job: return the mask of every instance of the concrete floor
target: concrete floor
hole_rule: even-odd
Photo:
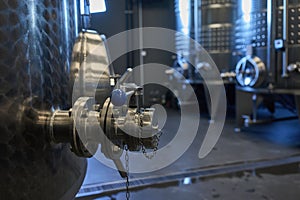
[[[239,133],[234,132],[235,125],[234,120],[229,118],[226,122],[223,132],[219,141],[211,153],[205,158],[200,160],[197,156],[202,139],[201,132],[205,131],[209,123],[207,118],[203,118],[200,123],[199,133],[192,145],[183,156],[170,166],[154,172],[145,174],[131,174],[130,179],[137,179],[150,176],[163,176],[169,174],[197,169],[209,169],[216,166],[228,166],[240,163],[244,163],[258,162],[264,160],[274,160],[283,158],[287,158],[300,155],[300,124],[298,120],[281,121],[259,125],[255,125],[244,129]],[[223,176],[193,179],[192,183],[186,185],[179,182],[165,185],[148,187],[138,190],[131,191],[131,199],[142,199],[146,200],[155,199],[237,199],[299,199],[300,193],[300,174],[298,174],[298,163],[291,171],[289,167],[280,167],[280,173],[271,173],[270,169],[260,172],[246,171],[239,174],[230,174]],[[88,161],[89,165],[86,177],[83,187],[98,184],[122,180],[119,175],[118,172],[105,166],[93,158]],[[125,199],[124,191],[115,194],[103,195],[81,198],[79,199],[96,199],[100,200],[113,199]],[[162,145],[173,137],[171,130],[176,129],[176,123],[168,123],[162,141]],[[170,116],[176,116],[178,112],[170,110]],[[280,115],[280,110],[276,113]],[[170,121],[176,121],[175,118]]]
[[[262,174],[260,177],[246,174],[242,177],[222,178],[216,178],[203,181],[199,181],[194,184],[160,188],[149,188],[136,192],[131,192],[131,200],[152,200],[154,199],[159,200],[183,199],[196,200],[216,199],[241,200],[298,200],[300,193],[300,174],[286,175],[278,175]],[[120,193],[112,197],[119,200],[125,199],[125,193]],[[108,200],[113,198],[107,197],[100,198],[94,198],[98,200]]]

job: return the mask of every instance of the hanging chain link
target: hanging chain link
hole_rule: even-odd
[[[125,149],[126,152],[125,157],[125,166],[127,175],[126,178],[126,200],[129,200],[130,198],[129,183],[129,156],[128,151],[128,147],[126,144]]]
[[[147,151],[144,144],[143,143],[141,138],[139,139],[142,150],[143,155],[148,159],[150,160],[155,156],[157,152],[160,139],[160,138],[162,134],[161,130],[157,135],[154,136],[154,140],[153,143],[154,147],[152,152],[150,155]]]
[[[162,135],[162,131],[158,131],[160,132],[158,133],[154,136],[153,137],[154,140],[153,143],[154,146],[153,151],[151,154],[148,153],[144,144],[143,143],[141,135],[143,124],[142,116],[141,118],[140,115],[141,115],[139,112],[138,117],[139,120],[140,118],[139,125],[140,123],[139,139],[139,143],[141,147],[143,155],[148,159],[150,160],[155,156],[157,152],[160,139],[161,135]]]
[[[154,136],[153,137],[153,142],[154,148],[152,154],[148,154],[148,153],[144,144],[143,143],[141,136],[142,129],[143,125],[143,121],[141,120],[140,120],[139,124],[140,123],[139,139],[139,143],[141,146],[143,154],[147,159],[151,159],[155,156],[157,152],[160,139],[162,133],[160,130],[159,133]],[[124,148],[126,153],[125,154],[125,162],[126,178],[126,200],[129,200],[130,198],[130,193],[129,189],[130,185],[129,178],[129,150],[128,145],[125,145]],[[141,119],[140,115],[140,112],[138,115],[138,119]]]

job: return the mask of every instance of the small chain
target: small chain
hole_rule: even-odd
[[[125,156],[126,174],[127,172],[126,179],[126,200],[129,200],[130,198],[129,183],[129,156],[128,151],[128,147],[126,144],[125,149],[126,153]]]
[[[153,151],[151,155],[148,154],[142,140],[141,135],[143,125],[143,121],[140,113],[136,113],[138,114],[138,119],[140,119],[139,122],[140,127],[139,136],[139,143],[142,149],[142,152],[145,157],[150,160],[156,155],[158,148],[158,146],[161,134],[163,133],[161,132],[159,132],[157,137],[157,135],[154,136],[154,147]]]
[[[148,159],[151,160],[155,156],[157,152],[160,139],[160,138],[162,134],[161,130],[157,135],[156,135],[153,137],[154,141],[153,140],[154,148],[152,154],[148,154],[144,144],[143,143],[142,139],[141,138],[141,134],[142,130],[141,130],[143,126],[143,121],[140,113],[138,113],[138,119],[140,119],[139,124],[140,124],[139,139],[139,143],[141,146],[143,155]]]
[[[155,156],[157,152],[160,139],[160,138],[162,134],[162,132],[159,132],[158,134],[154,136],[154,142],[153,140],[154,146],[154,148],[152,154],[148,154],[144,145],[143,144],[141,137],[140,139],[140,144],[142,148],[143,155],[148,159],[150,160]]]

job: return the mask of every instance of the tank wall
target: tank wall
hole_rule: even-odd
[[[191,0],[189,2],[188,9],[180,9],[180,1],[175,1],[175,10],[177,21],[177,31],[184,33],[199,42],[205,50],[209,53],[221,72],[226,72],[232,70],[234,67],[235,62],[232,53],[234,43],[233,42],[233,34],[236,16],[236,8],[237,0]],[[183,55],[192,59],[196,59],[194,55],[197,53],[191,44],[186,40],[180,38],[178,33],[176,40],[176,46],[179,55]],[[184,11],[188,21],[183,25],[181,19]],[[200,78],[195,76],[190,69],[191,77],[196,79]]]
[[[276,51],[273,44],[275,39],[283,39],[283,9],[282,0],[278,0],[271,2],[275,4],[273,12],[274,31],[271,32],[272,38],[271,46],[268,45],[268,19],[267,0],[263,1],[250,1],[251,9],[249,14],[245,13],[243,1],[239,1],[238,6],[238,17],[236,21],[234,38],[235,46],[235,51],[242,55],[246,55],[247,46],[252,46],[253,56],[257,56],[263,60],[266,65],[269,76],[266,79],[266,83],[260,87],[265,87],[271,83],[277,88],[300,88],[300,73],[290,73],[288,77],[282,77],[283,66],[282,61],[282,51]],[[299,27],[300,15],[300,5],[299,1],[289,1],[288,16],[288,39],[286,48],[288,49],[288,61],[287,65],[300,61],[300,57],[298,53],[300,49],[300,31]],[[269,58],[267,52],[269,48],[273,52],[270,58]],[[274,63],[268,66],[268,59]]]
[[[234,23],[237,15],[236,8],[237,0],[207,0],[205,1],[200,1],[199,14],[199,24],[198,28],[199,32],[199,39],[200,43],[210,54],[221,72],[226,72],[232,70],[234,67],[234,62],[232,54],[233,52],[233,42]]]
[[[2,0],[0,4],[0,80],[1,84],[0,91],[0,124],[1,128],[0,139],[0,147],[1,151],[0,160],[1,186],[0,190],[1,196],[5,199],[60,199],[74,184],[83,178],[85,167],[85,161],[79,159],[72,155],[68,147],[63,145],[53,146],[47,142],[45,130],[35,130],[32,125],[36,119],[38,110],[48,110],[52,107],[63,108],[68,106],[69,87],[68,82],[71,52],[77,31],[75,5],[75,0],[46,0],[42,1],[34,0]],[[74,189],[73,194],[77,194]]]

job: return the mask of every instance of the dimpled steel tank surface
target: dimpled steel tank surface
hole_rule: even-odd
[[[70,94],[69,75],[69,61],[72,48],[76,35],[76,16],[74,0],[1,0],[0,5],[0,112],[0,199],[73,199],[83,180],[86,168],[86,161],[77,157],[72,153],[67,145],[55,145],[48,142],[45,127],[36,128],[38,113],[43,110],[49,111],[53,108],[66,108],[70,107],[69,98]]]

